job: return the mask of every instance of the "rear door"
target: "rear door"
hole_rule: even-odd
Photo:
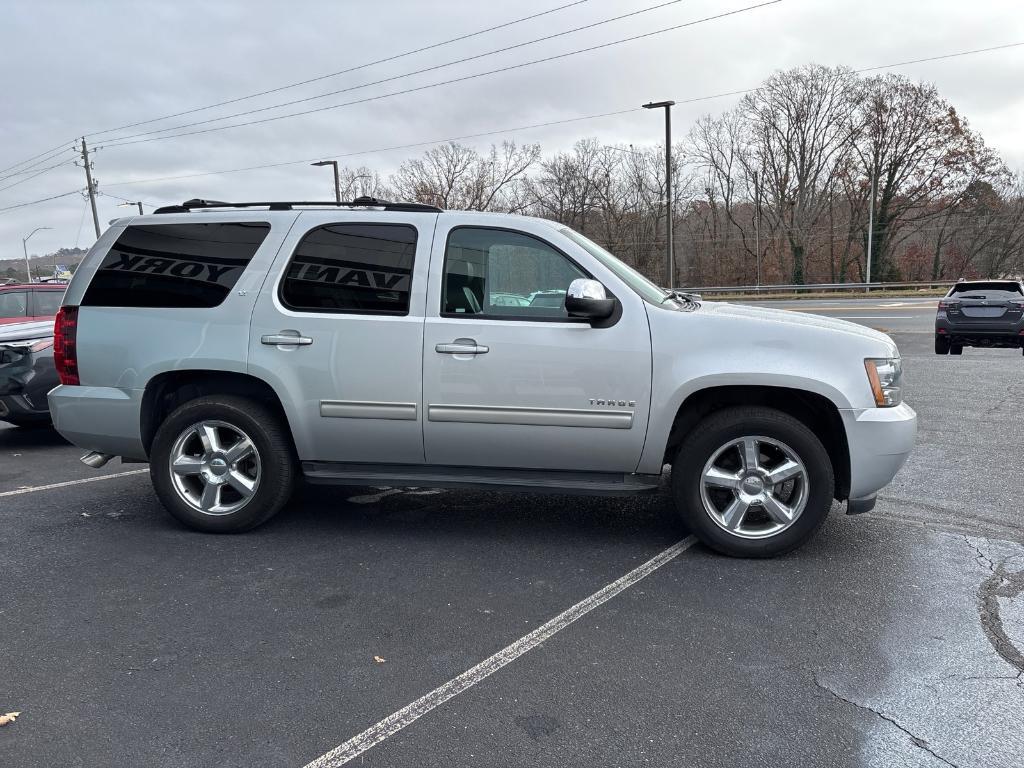
[[[424,298],[431,243],[437,215],[429,213],[307,211],[302,213],[282,247],[257,301],[250,329],[249,372],[271,383],[283,400],[300,458],[305,461],[423,464],[421,376]]]

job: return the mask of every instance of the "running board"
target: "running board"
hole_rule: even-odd
[[[466,488],[601,495],[624,495],[656,491],[660,486],[660,475],[647,475],[519,469],[513,470],[495,468],[431,466],[355,464],[327,462],[302,462],[302,470],[309,483],[367,486]]]

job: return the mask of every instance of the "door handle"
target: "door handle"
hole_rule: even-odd
[[[313,344],[313,338],[302,336],[297,333],[292,334],[286,333],[265,335],[261,337],[261,344],[272,346],[282,345],[307,346]]]
[[[459,339],[451,343],[440,343],[435,346],[435,352],[443,354],[467,354],[471,355],[484,354],[489,352],[489,347],[484,345],[477,345],[474,340]]]

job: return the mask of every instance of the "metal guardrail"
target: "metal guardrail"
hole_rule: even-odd
[[[760,294],[775,293],[824,292],[839,292],[858,291],[927,288],[947,288],[955,281],[947,280],[935,281],[887,283],[876,282],[868,283],[834,283],[812,284],[725,286],[693,287],[687,286],[685,291],[703,294],[741,293]]]

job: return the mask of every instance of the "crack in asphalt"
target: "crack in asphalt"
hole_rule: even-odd
[[[912,744],[944,764],[956,768],[960,768],[956,764],[936,753],[925,739],[918,736],[900,723],[893,717],[868,705],[854,701],[843,696],[820,680],[817,673],[813,673],[812,677],[816,686],[830,694],[837,699],[856,708],[868,711],[894,726],[906,735]]]
[[[1019,529],[965,514],[961,508],[953,509],[894,496],[879,494],[879,500],[901,505],[928,513],[942,516],[942,520],[933,520],[885,511],[877,508],[864,515],[865,518],[882,520],[904,524],[916,525],[929,530],[962,535],[973,535],[1024,544],[1024,536]]]
[[[992,679],[1014,679],[1018,687],[1024,690],[1024,652],[1017,648],[1003,626],[999,598],[1014,599],[1024,592],[1024,570],[1009,572],[1006,566],[1009,558],[1004,558],[997,566],[968,535],[964,535],[964,540],[976,554],[975,562],[992,573],[980,586],[978,592],[978,609],[981,626],[988,640],[998,655],[1017,670],[1017,674],[1008,676],[991,676]]]
[[[1007,572],[1004,561],[991,569],[993,574],[980,585],[978,592],[978,610],[982,627],[990,643],[998,654],[1008,663],[1018,670],[1018,685],[1021,685],[1021,677],[1024,673],[1024,653],[1015,646],[1004,628],[1000,610],[999,598],[1013,599],[1024,593],[1024,571]]]

